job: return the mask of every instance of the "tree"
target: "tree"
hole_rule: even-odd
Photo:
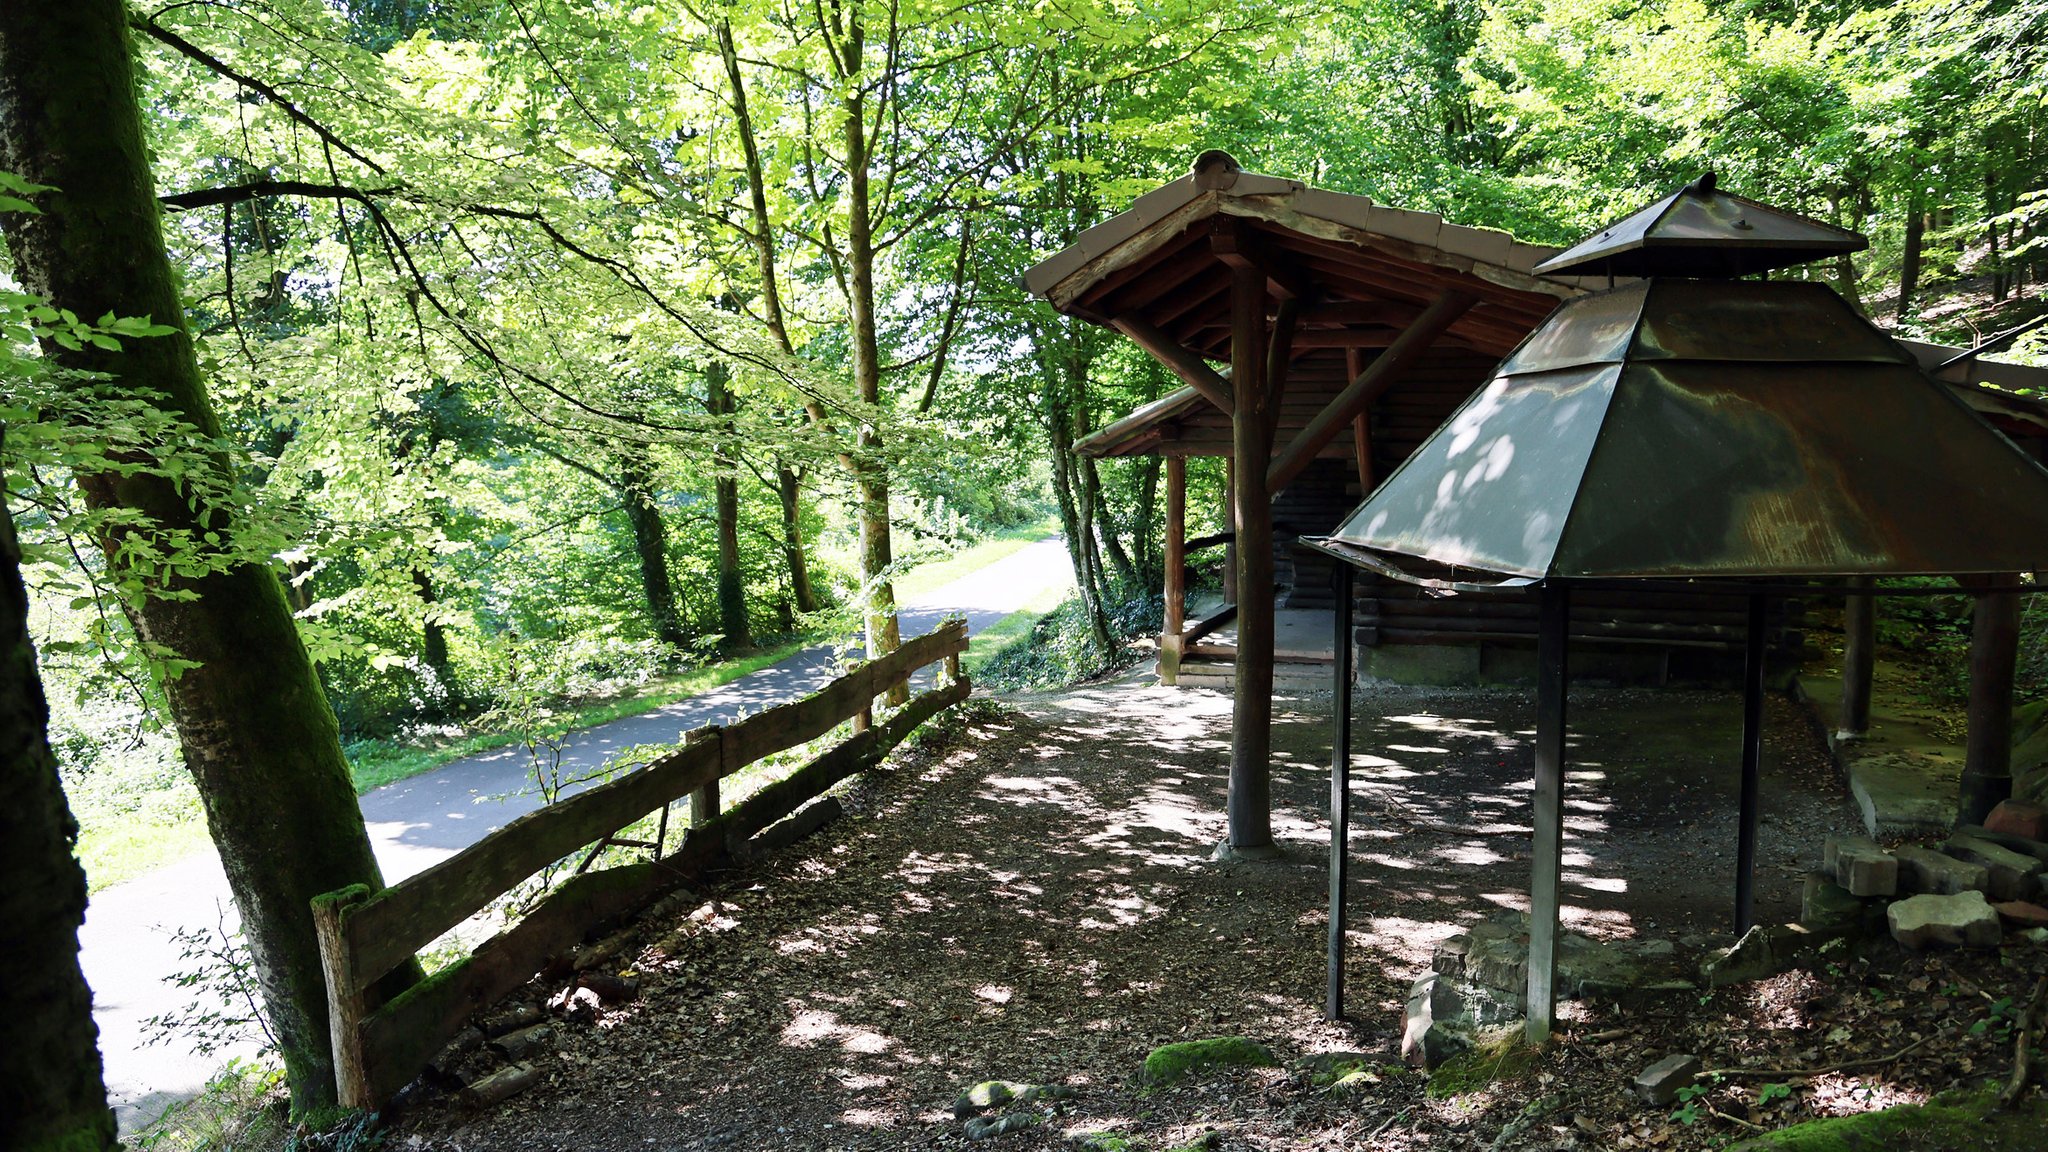
[[[281,1043],[295,1110],[330,1104],[334,1093],[325,991],[308,902],[320,893],[354,883],[381,884],[328,704],[291,617],[279,580],[263,558],[238,550],[236,510],[201,493],[233,492],[235,474],[198,366],[165,250],[135,92],[125,5],[116,0],[82,0],[60,5],[7,5],[0,13],[0,166],[51,189],[41,214],[9,213],[5,230],[17,273],[31,291],[77,316],[149,316],[177,329],[159,340],[45,341],[45,354],[62,369],[103,379],[99,389],[170,414],[205,449],[167,467],[161,461],[187,445],[161,444],[158,457],[79,473],[77,483],[88,507],[102,515],[96,537],[140,636],[158,655],[164,692],[243,922],[270,1018]]]
[[[78,962],[78,929],[84,921],[86,878],[72,852],[79,830],[65,801],[55,759],[46,737],[47,709],[27,624],[28,599],[20,574],[21,554],[10,509],[0,500],[0,796],[0,868],[9,879],[0,892],[0,1018],[9,1021],[9,1041],[0,1047],[0,1147],[21,1152],[80,1152],[117,1148],[115,1119],[107,1105],[89,991]]]

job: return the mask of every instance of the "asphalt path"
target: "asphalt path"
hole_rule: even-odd
[[[125,1136],[152,1121],[173,1103],[191,1098],[231,1056],[251,1054],[247,1047],[201,1056],[184,1043],[145,1045],[145,1020],[191,1004],[194,994],[167,981],[183,967],[173,932],[237,923],[218,856],[208,851],[93,895],[80,936],[82,966],[92,993],[108,1092]],[[540,806],[524,749],[516,745],[466,758],[377,790],[360,799],[385,880],[395,882],[454,854],[516,816]],[[622,747],[674,743],[690,728],[731,721],[807,694],[836,675],[833,648],[822,644],[693,698],[574,733],[564,745],[561,766],[565,777],[588,776]],[[1057,538],[1036,543],[921,597],[906,598],[899,615],[904,638],[926,633],[950,616],[964,616],[972,634],[994,624],[1051,588],[1071,588],[1072,576],[1063,544]]]

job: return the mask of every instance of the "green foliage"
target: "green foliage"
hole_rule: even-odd
[[[254,964],[240,929],[227,927],[227,913],[223,909],[215,927],[173,929],[171,936],[180,949],[181,969],[166,978],[172,986],[190,991],[192,997],[183,1007],[142,1021],[146,1044],[179,1044],[204,1057],[229,1048],[253,1044],[264,1060],[274,1059],[281,1046],[265,1012]]]
[[[1267,1047],[1243,1037],[1231,1036],[1167,1044],[1153,1049],[1145,1058],[1142,1079],[1151,1086],[1164,1086],[1176,1083],[1190,1075],[1224,1068],[1276,1066],[1277,1062]]]

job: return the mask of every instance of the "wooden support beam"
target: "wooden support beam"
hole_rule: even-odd
[[[1875,582],[1869,577],[1855,577],[1850,580],[1851,591],[1845,600],[1844,611],[1845,648],[1842,675],[1842,696],[1836,734],[1838,740],[1860,739],[1867,736],[1874,679],[1876,604],[1872,589]]]
[[[1379,326],[1400,329],[1413,324],[1424,311],[1421,306],[1401,302],[1381,301],[1326,301],[1303,307],[1301,321],[1305,327],[1351,326]]]
[[[1237,266],[1232,269],[1232,376],[1238,401],[1233,417],[1238,625],[1234,672],[1232,751],[1228,776],[1226,856],[1264,858],[1278,854],[1271,833],[1270,730],[1274,652],[1273,533],[1271,500],[1266,482],[1273,434],[1273,417],[1261,376],[1265,361],[1265,278],[1256,268]]]
[[[1266,490],[1281,490],[1390,385],[1416,359],[1431,346],[1439,335],[1478,301],[1476,297],[1460,289],[1450,289],[1437,299],[1387,350],[1380,355],[1274,457],[1263,478]]]
[[[1277,300],[1303,302],[1314,299],[1319,293],[1313,282],[1299,265],[1273,249],[1250,225],[1237,217],[1219,215],[1213,222],[1210,240],[1212,252],[1234,271],[1255,271],[1265,278],[1264,288]]]
[[[1539,608],[1538,649],[1537,730],[1534,751],[1534,778],[1530,942],[1526,975],[1526,1037],[1533,1046],[1547,1043],[1555,1022],[1555,961],[1560,909],[1562,820],[1570,608],[1569,586],[1553,581],[1543,584]]]
[[[2020,595],[2010,592],[1979,592],[1975,600],[1970,655],[1970,693],[1967,716],[1966,757],[1960,784],[1958,824],[1982,824],[1992,807],[2011,796],[2011,736],[2020,613]],[[2016,575],[2007,574],[1988,578],[1985,583],[2008,586],[2019,583]]]
[[[1347,329],[1309,329],[1298,332],[1293,345],[1299,350],[1344,349],[1383,349],[1392,347],[1399,338],[1402,329],[1372,327]],[[1438,340],[1438,346],[1464,350],[1472,347],[1468,341],[1448,334]]]
[[[1300,300],[1289,298],[1280,301],[1272,324],[1264,368],[1270,428],[1277,434],[1278,415],[1281,411],[1293,356],[1294,343],[1300,307]]]
[[[1185,530],[1186,467],[1184,458],[1170,457],[1165,460],[1167,487],[1167,514],[1164,545],[1164,619],[1160,641],[1159,674],[1162,685],[1177,685],[1181,653],[1185,606]]]
[[[1370,426],[1370,405],[1354,416],[1353,429],[1355,462],[1360,488],[1361,499],[1371,494],[1376,485],[1371,447]],[[1364,369],[1363,355],[1354,350],[1346,353],[1346,378],[1355,379]]]
[[[1212,369],[1202,357],[1175,341],[1140,316],[1127,315],[1115,318],[1113,325],[1227,415],[1233,411],[1232,385]]]

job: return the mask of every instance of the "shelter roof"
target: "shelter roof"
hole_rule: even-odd
[[[1537,268],[1544,273],[1642,276],[1735,277],[1800,264],[1830,255],[1864,250],[1868,242],[1862,235],[1717,189],[1713,172],[1592,235]]]
[[[1113,327],[1133,319],[1202,359],[1227,362],[1230,266],[1219,258],[1219,245],[1238,245],[1243,258],[1267,270],[1275,297],[1304,299],[1294,359],[1343,363],[1346,349],[1377,350],[1385,346],[1442,292],[1453,287],[1474,294],[1480,302],[1448,328],[1442,344],[1503,356],[1562,299],[1608,282],[1535,275],[1533,269],[1557,250],[1520,242],[1506,232],[1451,224],[1436,214],[1378,204],[1369,197],[1326,191],[1294,180],[1240,171],[1227,155],[1211,151],[1197,161],[1197,171],[1139,197],[1131,208],[1083,232],[1067,247],[1025,272],[1025,285],[1063,312]]]
[[[1872,327],[1822,283],[1652,280],[1568,302],[1341,526],[1330,543],[1527,578],[1728,575],[1930,575],[2034,570],[2048,559],[2048,472],[1983,426],[1948,388],[1931,382],[1913,355]]]

